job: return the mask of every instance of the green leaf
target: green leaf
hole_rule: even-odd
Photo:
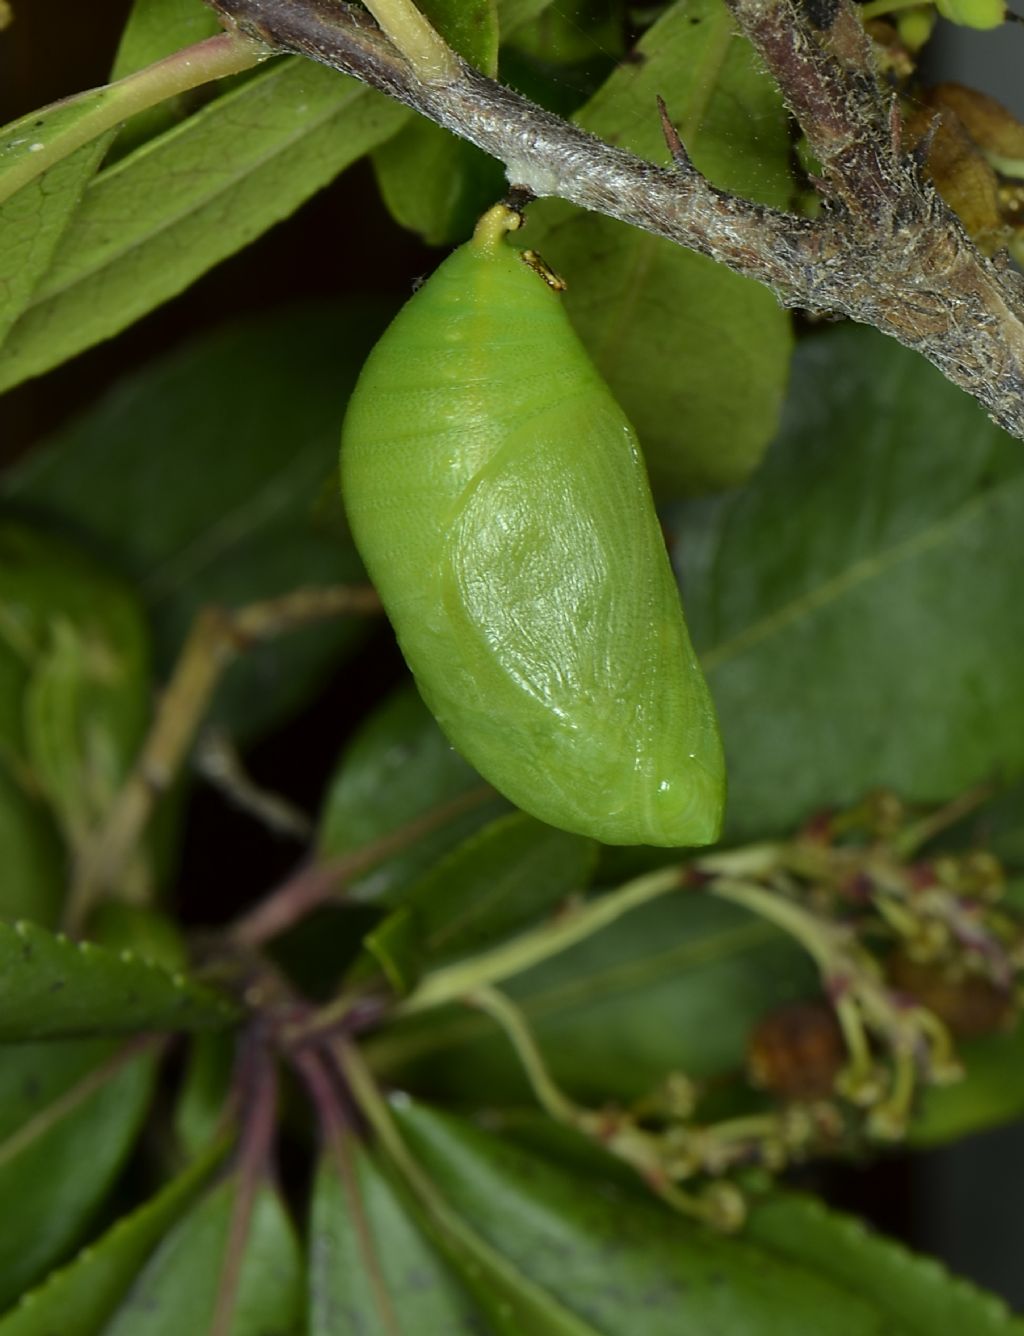
[[[986,1036],[958,1046],[958,1055],[965,1065],[965,1079],[943,1088],[930,1088],[924,1091],[909,1131],[909,1138],[914,1146],[923,1147],[943,1144],[973,1133],[995,1127],[1021,1117],[1024,1112],[1024,1027],[1019,1022],[1013,1032]]]
[[[499,30],[499,16],[496,0],[419,0],[417,7],[456,52],[477,69],[493,77],[497,69]]]
[[[9,515],[0,517],[0,759],[17,773],[39,761],[54,769],[36,777],[44,782],[77,767],[80,784],[109,792],[120,780],[139,743],[149,712],[149,649],[147,628],[134,593],[124,582],[75,542]]]
[[[350,1160],[343,1170],[333,1155],[324,1154],[319,1165],[313,1194],[309,1247],[309,1336],[388,1336],[407,1331],[418,1336],[474,1336],[481,1331],[480,1320],[448,1266],[426,1240],[410,1215],[406,1198],[365,1150],[353,1143]]]
[[[66,859],[52,819],[40,802],[33,800],[0,766],[0,849],[4,850],[0,873],[0,920],[11,922],[25,918],[48,926],[54,925],[59,915],[65,889]]]
[[[596,864],[596,842],[552,828],[522,813],[513,813],[485,827],[441,860],[401,897],[400,908],[367,936],[364,943],[400,991],[409,991],[424,968],[481,950],[527,926],[586,888]]]
[[[147,1031],[217,1028],[231,1024],[239,1014],[227,999],[179,974],[173,974],[128,951],[116,953],[89,942],[78,944],[26,922],[12,926],[0,923],[0,1041],[19,1041],[105,1034],[125,1034]]]
[[[297,58],[279,61],[94,178],[56,252],[50,270],[10,335],[0,373],[0,390],[40,373],[120,330],[185,288],[203,273],[285,217],[357,159],[395,132],[408,114],[398,104],[328,69]]]
[[[84,171],[84,159],[80,159],[79,167],[64,175],[51,173],[80,153],[81,149],[101,140],[93,166],[98,162],[111,135],[106,125],[96,134],[97,112],[119,101],[119,92],[105,87],[90,90],[33,111],[0,128],[0,206],[20,198],[26,202],[43,198],[48,192],[60,193],[62,188],[70,187],[77,193],[89,173]],[[39,195],[26,194],[33,182],[40,187]],[[47,187],[42,184],[48,175],[51,181]]]
[[[789,321],[767,289],[675,244],[554,200],[531,207],[527,240],[567,280],[567,309],[589,352],[639,434],[655,489],[665,496],[738,484],[753,470],[773,434],[784,395],[790,352]],[[722,0],[679,0],[643,37],[634,60],[623,63],[576,118],[586,129],[662,164],[667,156],[656,112],[656,95],[662,94],[697,167],[721,187],[775,206],[786,205],[789,193],[789,141],[785,112],[777,90],[736,28]]]
[[[201,1155],[151,1200],[122,1218],[66,1266],[50,1275],[40,1286],[24,1295],[18,1305],[0,1320],[0,1336],[50,1336],[58,1331],[61,1336],[101,1336],[106,1324],[140,1268],[161,1239],[193,1201],[228,1148],[227,1140],[208,1145]]]
[[[735,840],[791,829],[817,809],[851,803],[872,787],[890,788],[909,799],[938,803],[995,774],[1018,777],[1024,769],[1024,612],[1014,573],[1024,562],[1024,453],[969,398],[913,353],[862,327],[846,327],[806,341],[799,347],[784,427],[765,465],[743,492],[719,504],[682,510],[675,521],[688,623],[711,686],[726,746],[730,781],[727,836]]]
[[[934,1336],[938,1332],[969,1332],[973,1336],[1024,1336],[1024,1322],[1012,1317],[1002,1300],[950,1275],[934,1260],[914,1255],[901,1246],[874,1233],[856,1219],[831,1211],[814,1198],[780,1193],[754,1206],[744,1235],[770,1253],[807,1269],[875,1306],[892,1324],[891,1330],[911,1336]]]
[[[599,1103],[640,1098],[675,1070],[701,1081],[733,1073],[742,1067],[750,1028],[768,1009],[814,990],[814,974],[807,959],[771,927],[732,907],[698,896],[680,894],[640,908],[582,943],[502,985],[521,1008],[557,1081],[581,1099]],[[450,1098],[494,1104],[533,1101],[516,1056],[488,1019],[460,1008],[450,1008],[387,1027],[370,1040],[367,1049],[376,1068],[419,1091]]]
[[[223,1125],[227,1111],[235,1059],[235,1036],[229,1033],[207,1031],[191,1037],[179,1096],[174,1111],[174,1131],[178,1142],[187,1154],[195,1156],[213,1139]]]
[[[110,952],[118,953],[128,952],[173,974],[188,968],[188,949],[182,931],[174,920],[162,913],[143,906],[107,899],[100,903],[89,917],[87,936]]]
[[[391,215],[400,225],[420,235],[426,245],[441,246],[465,239],[482,212],[505,192],[505,177],[501,165],[478,149],[432,123],[417,119],[374,152],[373,162],[378,188]]]
[[[209,1331],[226,1262],[233,1211],[237,1193],[237,1179],[232,1177],[210,1191],[162,1243],[143,1270],[112,1321],[104,1330],[104,1336],[192,1336]],[[301,1266],[297,1239],[276,1193],[264,1186],[256,1197],[244,1246],[235,1303],[226,1332],[230,1336],[288,1336],[297,1331],[302,1307]]]
[[[200,0],[134,0],[130,14],[123,29],[110,76],[112,81],[120,79],[181,48],[200,41],[220,31],[221,25],[217,15]]]
[[[357,303],[341,308],[305,308],[213,332],[127,379],[91,410],[9,472],[3,487],[20,504],[43,510],[85,532],[137,583],[154,623],[159,663],[166,673],[200,607],[212,601],[232,605],[283,593],[300,586],[362,581],[365,577],[350,538],[317,514],[321,495],[336,495],[337,450],[344,405],[362,360],[390,313],[383,305]],[[214,709],[219,719],[239,738],[252,738],[305,702],[333,663],[360,641],[364,622],[346,618],[299,632],[250,652],[231,670]],[[145,516],[144,523],[124,524],[125,515]]]
[[[489,797],[478,774],[452,749],[413,687],[399,690],[370,717],[345,750],[327,790],[319,825],[318,846],[320,857],[329,858],[349,853],[454,800],[479,790],[482,800],[439,824],[404,851],[378,863],[370,873],[351,882],[346,891],[356,899],[398,903],[405,888],[475,830],[509,806],[501,797]]]
[[[552,0],[497,0],[497,6],[500,31],[503,39],[519,27],[535,18],[552,4]]]
[[[221,25],[215,12],[200,0],[135,0],[123,30],[111,73],[111,81],[120,79],[180,49],[220,32]],[[189,95],[179,94],[132,118],[118,136],[117,149],[119,153],[144,142],[171,127],[186,116],[191,108]]]
[[[786,1336],[910,1336],[868,1300],[834,1284],[818,1270],[771,1254],[744,1239],[726,1239],[657,1207],[601,1190],[459,1120],[404,1101],[392,1110],[410,1152],[452,1209],[523,1278],[523,1284],[546,1295],[552,1324],[518,1325],[516,1331],[642,1332],[644,1336],[677,1336],[682,1331],[736,1333],[786,1332]],[[561,1311],[575,1316],[571,1326],[559,1323]]]
[[[417,117],[372,155],[379,190],[392,216],[402,226],[421,235],[426,244],[438,246],[466,238],[478,216],[505,191],[504,168],[496,160],[434,124]],[[448,42],[470,65],[493,77],[497,71],[499,26],[494,0],[426,0],[418,6]]]
[[[109,132],[85,145],[38,177],[31,180],[0,204],[0,345],[29,302],[39,281],[46,273],[62,236],[77,208],[86,185],[98,167],[112,138]],[[46,134],[44,114],[38,113],[4,130],[4,143],[9,144],[12,139],[22,138],[27,149],[42,141],[37,136]]]
[[[149,1102],[154,1066],[150,1054],[126,1058],[127,1052],[102,1041],[6,1045],[0,1057],[0,1198],[8,1207],[0,1216],[0,1313],[73,1245],[109,1188],[136,1135]]]
[[[0,770],[33,799],[20,804],[39,833],[33,838],[28,828],[19,836],[24,861],[26,844],[31,840],[37,864],[42,855],[40,823],[51,817],[70,849],[77,849],[106,812],[138,749],[151,709],[149,632],[134,592],[78,545],[8,515],[0,518]],[[56,890],[39,887],[39,904],[33,891],[25,905],[30,918],[52,919],[45,906],[55,906]],[[12,907],[30,893],[16,884],[26,871],[14,864],[11,889],[3,898]],[[149,876],[142,864],[132,871]]]

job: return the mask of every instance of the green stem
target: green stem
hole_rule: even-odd
[[[453,82],[459,75],[459,61],[455,54],[411,0],[364,0],[365,5],[387,37],[406,60],[419,80],[425,84],[441,84]]]
[[[220,78],[247,70],[271,54],[263,44],[230,30],[183,49],[112,84],[80,94],[33,113],[5,127],[0,145],[0,204],[75,151],[118,126],[127,119],[171,97]],[[68,122],[60,127],[61,118]]]
[[[853,966],[853,960],[844,961],[833,939],[835,929],[830,924],[824,924],[802,907],[758,885],[723,878],[710,884],[709,893],[740,905],[772,923],[798,941],[814,960],[828,991],[840,966]],[[851,1091],[862,1090],[866,1099],[872,1070],[871,1051],[857,999],[845,993],[834,999],[833,1005],[850,1057],[846,1081]]]
[[[835,951],[820,923],[806,910],[763,887],[755,884],[721,878],[709,884],[708,891],[714,896],[738,904],[772,923],[798,941],[815,961],[823,975],[829,975],[835,963]]]
[[[583,1110],[564,1094],[551,1077],[541,1052],[520,1009],[498,990],[486,986],[478,989],[465,999],[467,1003],[484,1011],[501,1026],[513,1047],[538,1102],[552,1119],[587,1132],[587,1110]]]
[[[485,986],[514,976],[575,945],[607,927],[629,912],[679,888],[683,874],[679,867],[670,867],[641,877],[606,895],[491,950],[428,975],[411,995],[397,1005],[390,1015],[393,1020],[464,998]]]

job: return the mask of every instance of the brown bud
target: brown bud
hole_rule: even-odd
[[[886,960],[886,975],[891,986],[919,1003],[945,1023],[957,1038],[972,1038],[1008,1028],[1015,1018],[1015,1000],[1013,995],[977,973],[966,973],[936,961],[922,962],[902,951],[895,951]]]
[[[836,1076],[845,1064],[847,1055],[841,1031],[833,1011],[824,1000],[788,1004],[770,1013],[757,1024],[748,1041],[747,1062],[748,1074],[753,1085],[786,1100],[807,1101],[823,1098],[831,1094]]]

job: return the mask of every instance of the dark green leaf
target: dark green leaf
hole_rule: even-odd
[[[1024,1027],[1020,1023],[1012,1033],[990,1035],[964,1044],[958,1050],[965,1067],[965,1079],[955,1084],[925,1091],[908,1135],[915,1146],[937,1145],[1020,1118],[1024,1112]]]
[[[65,886],[66,866],[65,855],[51,817],[40,803],[30,798],[19,785],[0,768],[0,848],[3,852],[0,874],[0,920],[13,921],[26,919],[49,926],[56,923],[60,911]]]
[[[355,898],[397,903],[405,889],[443,856],[508,805],[498,796],[489,797],[480,777],[451,747],[412,687],[397,691],[367,722],[346,749],[328,789],[320,821],[318,844],[322,857],[335,857],[355,850],[464,795],[480,791],[481,801],[438,825],[437,829],[417,840],[408,850],[386,860],[347,889]]]
[[[515,53],[528,56],[547,69],[550,78],[562,79],[568,70],[582,66],[597,67],[599,62],[606,66],[603,76],[591,90],[591,95],[605,82],[615,64],[627,53],[626,33],[631,24],[624,22],[623,7],[619,0],[599,0],[587,8],[546,5],[542,10],[537,6],[527,22],[517,25],[510,48]],[[520,8],[514,0],[513,7]]]
[[[181,1030],[214,1028],[231,1024],[237,1014],[232,1004],[215,992],[126,951],[119,954],[92,943],[77,944],[26,922],[13,926],[0,923],[0,1041],[20,1041],[90,1035],[132,1033],[149,1030]]]
[[[613,221],[550,200],[531,209],[527,239],[567,280],[566,306],[584,343],[638,432],[656,490],[667,496],[736,484],[752,471],[773,433],[785,388],[790,351],[789,321],[768,290],[695,253]],[[785,113],[777,90],[735,28],[723,0],[680,0],[643,36],[634,61],[624,62],[575,119],[590,130],[661,164],[667,156],[656,112],[656,95],[663,95],[695,164],[719,186],[776,206],[787,203],[789,143]]]
[[[417,119],[374,152],[373,162],[379,189],[390,214],[402,226],[419,234],[428,245],[439,246],[467,239],[478,216],[505,192],[505,179],[502,166],[483,152],[432,123]]]
[[[516,932],[586,889],[596,863],[597,847],[593,841],[555,829],[519,812],[488,825],[440,861],[401,898],[400,909],[366,937],[366,945],[401,991],[411,988],[422,968],[480,950]]]
[[[31,802],[12,793],[8,806],[22,806],[28,825],[18,835],[9,888],[0,894],[9,914],[20,901],[31,918],[51,921],[59,888],[36,883],[31,890],[17,884],[26,874],[26,856],[42,876],[53,876],[52,856],[40,846],[50,822],[71,850],[79,849],[89,830],[103,819],[135,756],[149,716],[151,700],[149,634],[135,592],[78,545],[9,516],[0,517],[0,764],[5,790],[12,784],[28,792]],[[140,863],[132,872],[148,877],[148,869]],[[44,859],[51,864],[49,875],[41,865]]]
[[[180,1093],[174,1111],[174,1130],[179,1143],[187,1154],[195,1156],[212,1140],[223,1125],[227,1108],[235,1057],[235,1036],[221,1032],[203,1032],[191,1037]]]
[[[1013,1318],[1001,1300],[949,1275],[936,1261],[916,1255],[866,1228],[859,1220],[830,1211],[814,1198],[781,1193],[754,1207],[745,1235],[772,1254],[796,1264],[871,1303],[892,1323],[891,1331],[913,1336],[934,1336],[941,1332],[969,1333],[973,1336],[1024,1336],[1024,1323]]]
[[[236,1178],[230,1178],[215,1188],[182,1220],[152,1256],[110,1324],[104,1330],[104,1336],[194,1336],[209,1332],[223,1273],[237,1188]],[[237,1294],[228,1330],[232,1336],[289,1336],[298,1331],[302,1308],[301,1267],[297,1240],[277,1195],[266,1186],[256,1198],[244,1247]]]
[[[15,772],[43,768],[34,777],[56,803],[63,795],[72,801],[101,801],[117,784],[133,756],[149,714],[149,637],[135,593],[114,573],[99,564],[89,552],[58,535],[8,515],[0,519],[0,765],[9,764]],[[52,791],[68,781],[100,792],[65,795]]]
[[[480,1319],[444,1261],[427,1242],[411,1217],[406,1199],[366,1151],[353,1144],[348,1167],[342,1172],[332,1155],[322,1157],[316,1180],[310,1227],[309,1256],[310,1336],[394,1336],[399,1331],[421,1336],[480,1336]]]
[[[420,234],[427,244],[439,246],[467,238],[477,217],[505,192],[505,177],[500,163],[434,124],[417,118],[372,155],[378,185],[390,213],[401,225]],[[455,50],[474,67],[493,77],[497,69],[499,30],[495,0],[424,0],[420,9]]]
[[[172,974],[187,969],[188,949],[182,932],[176,922],[164,914],[146,907],[107,899],[89,916],[87,936],[110,952],[117,954],[127,952]]]
[[[0,1215],[0,1313],[31,1285],[75,1243],[109,1186],[133,1142],[149,1102],[154,1066],[152,1057],[144,1054],[124,1059],[110,1043],[97,1041],[4,1046],[0,1059],[0,1200],[6,1204]]]
[[[417,6],[450,46],[469,63],[486,74],[493,76],[497,68],[499,29],[499,18],[497,0],[420,0]]]
[[[862,327],[848,327],[805,341],[799,350],[784,428],[764,467],[743,492],[716,505],[681,511],[678,546],[688,621],[715,698],[726,746],[730,788],[726,833],[734,839],[791,829],[816,808],[850,803],[877,786],[926,802],[945,800],[993,774],[1020,775],[1024,767],[1024,614],[1015,574],[1024,562],[1024,453],[971,400],[915,354]]]
[[[111,336],[185,288],[201,274],[281,220],[346,167],[395,132],[407,114],[398,104],[328,69],[298,58],[281,60],[99,175],[87,190],[73,224],[65,232],[48,273],[9,337],[0,371],[0,390],[39,374],[94,343]]]
[[[338,309],[303,309],[215,332],[143,370],[7,475],[6,491],[19,502],[44,509],[89,534],[138,584],[154,620],[160,664],[166,672],[199,608],[209,601],[233,605],[282,593],[299,586],[348,582],[365,578],[349,537],[318,519],[317,506],[326,489],[334,495],[341,417],[362,359],[388,317],[384,306],[356,304]],[[351,618],[299,632],[250,653],[231,672],[215,709],[233,734],[246,739],[278,721],[303,701],[344,649],[357,643],[363,623]],[[144,516],[144,522],[125,524],[125,515]]]
[[[393,1111],[411,1153],[452,1209],[530,1285],[547,1296],[553,1313],[565,1308],[577,1319],[570,1329],[553,1322],[550,1330],[676,1336],[682,1331],[730,1336],[783,1332],[788,1336],[910,1336],[868,1300],[834,1284],[816,1268],[804,1267],[769,1253],[745,1239],[725,1239],[653,1205],[611,1195],[457,1119],[403,1101]],[[512,1330],[541,1332],[544,1327],[519,1325]]]
[[[581,1098],[598,1102],[644,1096],[670,1072],[681,1070],[699,1081],[737,1071],[743,1063],[748,1032],[764,1011],[813,989],[813,971],[805,957],[767,925],[720,902],[683,894],[639,909],[583,943],[502,985],[522,1008],[556,1080]],[[369,1042],[374,1062],[416,1089],[470,1101],[512,1102],[532,1099],[511,1047],[486,1018],[460,1008],[434,1012],[389,1028]]]
[[[0,1336],[99,1336],[148,1255],[194,1199],[227,1149],[226,1140],[207,1147],[202,1155],[149,1202],[116,1222],[105,1234],[62,1269],[50,1275],[37,1289],[28,1292],[0,1323]]]
[[[531,20],[544,11],[551,4],[553,0],[497,0],[497,6],[500,30],[503,39],[523,24]]]
[[[200,0],[136,0],[123,31],[111,73],[111,80],[120,79],[176,51],[217,33],[221,26],[215,12]],[[190,101],[188,94],[179,94],[132,118],[120,133],[116,147],[119,153],[137,145],[171,127],[189,113]]]

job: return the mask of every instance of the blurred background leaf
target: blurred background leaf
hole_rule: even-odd
[[[212,332],[128,378],[104,399],[5,475],[1,487],[8,498],[63,522],[86,537],[138,584],[153,621],[160,669],[166,674],[198,610],[209,602],[233,606],[302,587],[365,580],[336,501],[337,449],[345,403],[364,356],[389,315],[387,304],[353,303],[345,308],[302,308]],[[289,716],[360,641],[363,623],[351,618],[307,629],[255,650],[231,670],[213,712],[235,738],[246,742]]]
[[[382,860],[369,872],[352,880],[346,892],[355,899],[398,904],[404,891],[472,833],[500,813],[509,810],[509,804],[486,786],[478,774],[453,750],[411,684],[396,691],[367,718],[343,752],[328,784],[319,823],[318,850],[322,859],[344,856],[459,798],[481,797],[400,852]]]
[[[89,1040],[4,1046],[0,1052],[0,1200],[18,1205],[0,1215],[0,1313],[33,1284],[75,1244],[111,1185],[138,1132],[151,1097],[154,1067],[152,1054],[131,1055],[107,1041]]]
[[[179,1336],[211,1330],[219,1290],[229,1263],[232,1216],[239,1189],[237,1174],[216,1185],[172,1230],[148,1261],[104,1331],[105,1336]],[[256,1197],[242,1249],[238,1285],[225,1328],[233,1336],[264,1336],[268,1333],[292,1333],[298,1330],[302,1311],[301,1266],[298,1242],[280,1199],[271,1187],[263,1185]]]
[[[475,1336],[485,1330],[480,1317],[450,1268],[422,1234],[411,1215],[406,1196],[365,1147],[352,1138],[343,1168],[335,1155],[323,1154],[316,1176],[309,1233],[309,1336],[387,1336],[406,1331],[420,1336]]]
[[[64,1336],[99,1336],[148,1256],[198,1194],[227,1149],[226,1140],[212,1144],[183,1172],[170,1180],[154,1198],[119,1220],[70,1262],[47,1277],[38,1288],[27,1292],[17,1306],[0,1319],[0,1336],[43,1336],[58,1331]]]
[[[942,802],[983,780],[1018,777],[1024,769],[1024,608],[1015,577],[1024,562],[1024,453],[975,403],[914,353],[863,327],[846,326],[804,341],[798,349],[783,427],[764,465],[744,490],[720,502],[683,507],[670,518],[688,621],[718,709],[729,764],[728,839],[739,841],[795,827],[817,809],[850,804],[871,788],[890,788],[906,799]]]

